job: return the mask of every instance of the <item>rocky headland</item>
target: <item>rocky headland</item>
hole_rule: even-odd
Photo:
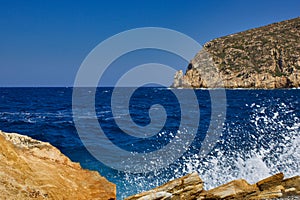
[[[235,88],[265,88],[269,89],[276,88],[285,88],[300,87],[300,17],[280,22],[215,39],[205,44],[204,46],[191,61],[188,66],[185,74],[180,70],[175,75],[172,87],[195,88],[212,88],[216,87]]]
[[[116,199],[116,186],[108,181],[97,172],[83,169],[78,163],[74,163],[57,149],[48,143],[35,140],[29,137],[13,133],[5,133],[0,131],[0,200],[15,200],[44,199],[89,200],[95,199],[102,200],[112,200]]]

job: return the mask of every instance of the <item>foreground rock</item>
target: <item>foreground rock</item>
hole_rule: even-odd
[[[197,173],[193,173],[184,177],[169,182],[164,185],[149,191],[126,198],[126,200],[195,200],[193,199],[202,200],[234,199],[256,200],[261,199],[283,198],[288,197],[300,197],[300,177],[296,176],[291,178],[285,179],[283,173],[276,174],[260,181],[255,184],[250,184],[245,180],[241,179],[232,181],[213,189],[206,191],[203,188],[203,183]]]
[[[191,174],[183,177],[169,182],[164,185],[161,186],[149,191],[139,194],[126,198],[126,200],[150,200],[161,199],[159,200],[168,199],[194,199],[198,196],[200,195],[203,190],[203,182],[200,178],[197,173],[193,173]]]
[[[297,18],[242,32],[215,39],[205,44],[203,49],[194,57],[188,66],[185,74],[181,71],[176,72],[174,79],[173,87],[198,88],[212,88],[216,87],[235,88],[283,88],[300,87],[300,17]],[[218,83],[222,79],[222,84]]]
[[[92,199],[111,200],[116,199],[116,186],[108,181],[97,172],[82,169],[78,163],[71,162],[70,159],[63,155],[59,150],[48,143],[38,141],[26,136],[13,133],[5,133],[0,131],[0,199],[18,199],[22,200],[31,199]]]

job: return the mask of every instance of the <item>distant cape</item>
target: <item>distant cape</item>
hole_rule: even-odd
[[[265,88],[269,89],[276,88],[287,88],[300,87],[300,17],[293,19],[284,21],[257,28],[215,39],[205,44],[204,46],[190,62],[185,73],[180,70],[175,75],[172,87],[195,88],[211,88],[215,87],[236,88]]]

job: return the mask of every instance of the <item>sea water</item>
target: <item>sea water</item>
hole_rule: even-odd
[[[237,178],[243,178],[252,183],[278,172],[283,172],[288,177],[300,174],[300,89],[264,90],[226,90],[226,99],[224,120],[218,128],[213,126],[218,123],[213,120],[214,109],[213,111],[210,90],[195,90],[199,110],[192,110],[188,112],[199,112],[200,119],[198,124],[186,124],[187,128],[180,131],[189,131],[191,127],[196,129],[195,137],[182,156],[165,166],[149,172],[132,173],[117,170],[105,165],[94,157],[86,148],[79,136],[74,121],[72,106],[72,96],[73,88],[0,88],[0,129],[6,132],[15,132],[48,142],[57,147],[73,161],[78,162],[85,168],[98,171],[103,176],[117,185],[118,200],[128,196],[160,185],[168,181],[194,171],[198,171],[205,184],[205,188],[209,189]],[[174,89],[154,87],[137,89],[130,98],[130,107],[121,107],[117,109],[129,109],[129,116],[120,114],[114,117],[111,107],[111,96],[114,88],[98,88],[95,97],[95,111],[99,124],[109,140],[115,145],[127,151],[137,153],[145,153],[154,152],[165,147],[169,143],[177,137],[180,124],[183,119],[188,119],[189,115],[182,116],[182,105],[191,103],[189,98],[179,102],[174,93]],[[142,138],[130,136],[116,124],[116,119],[130,117],[138,126],[146,126],[152,122],[149,110],[153,104],[160,104],[165,110],[166,118],[163,128],[156,134],[147,138]],[[204,156],[199,151],[207,133],[214,134],[214,128],[221,131],[209,152]],[[89,126],[89,122],[94,116],[82,105],[79,116],[76,120],[83,119],[87,121],[83,130],[87,133],[92,133],[96,131],[93,127]],[[83,97],[90,95],[92,90],[85,88],[81,90]],[[120,155],[116,154],[109,154],[118,160]],[[96,145],[103,145],[100,140]],[[119,101],[123,101],[122,95]],[[178,149],[174,148],[174,152]]]

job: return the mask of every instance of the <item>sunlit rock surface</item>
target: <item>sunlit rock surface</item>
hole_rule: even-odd
[[[29,137],[13,133],[5,133],[0,131],[0,199],[18,199],[22,200],[31,199],[85,199],[92,200],[90,199],[112,200],[116,198],[116,186],[108,181],[97,172],[82,169],[78,163],[75,163],[61,153],[58,149],[47,143],[35,140]]]
[[[167,183],[166,184],[149,191],[126,198],[126,200],[145,200],[164,199],[194,199],[198,196],[200,195],[203,190],[203,181],[202,181],[197,173],[193,173],[186,176],[174,180]]]
[[[284,179],[284,175],[282,173],[276,174],[260,181],[254,184],[249,184],[246,180],[242,179],[234,180],[228,183],[224,184],[220,186],[207,191],[203,190],[203,183],[201,179],[197,173],[193,173],[183,177],[169,182],[164,185],[142,193],[126,198],[126,200],[195,200],[193,199],[202,200],[233,199],[255,200],[262,199],[277,199],[279,198],[292,199],[300,197],[300,176],[296,176],[291,178]]]

